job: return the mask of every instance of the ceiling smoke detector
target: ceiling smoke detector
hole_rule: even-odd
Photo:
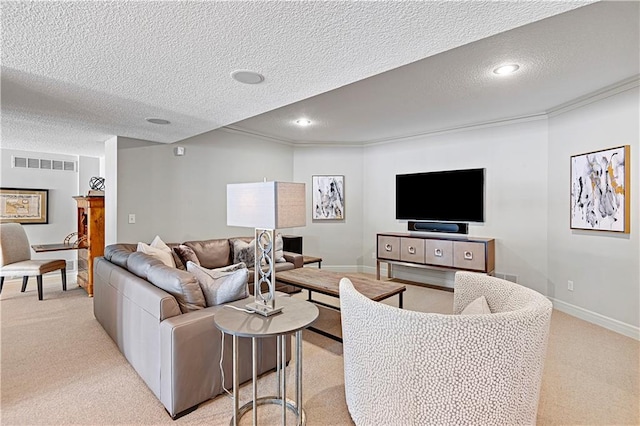
[[[237,70],[231,73],[231,77],[237,81],[246,84],[258,84],[264,81],[264,76],[256,72],[248,70]]]
[[[164,125],[170,124],[170,121],[164,119],[156,118],[146,118],[145,120],[148,122],[153,124]]]

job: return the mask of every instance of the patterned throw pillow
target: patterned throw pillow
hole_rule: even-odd
[[[190,261],[196,264],[196,265],[200,265],[199,259],[198,259],[196,254],[192,248],[188,246],[182,244],[174,248],[174,251],[184,265],[186,266],[187,262]]]
[[[187,263],[187,271],[192,273],[198,281],[205,297],[207,307],[219,305],[248,297],[248,270],[244,263],[235,264],[222,268],[212,269],[208,269],[189,261]]]
[[[233,242],[233,260],[234,264],[243,263],[249,266],[253,266],[255,262],[255,239],[248,243],[242,240],[236,239]]]

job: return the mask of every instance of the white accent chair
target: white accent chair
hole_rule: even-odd
[[[21,225],[17,223],[2,223],[0,226],[0,293],[1,293],[5,277],[10,276],[23,276],[23,281],[21,291],[25,292],[29,276],[37,276],[37,283],[38,299],[43,301],[43,286],[42,275],[51,271],[61,270],[62,278],[62,287],[65,292],[67,290],[66,273],[66,261],[63,259],[32,260],[29,242],[26,233]]]
[[[345,387],[346,401],[351,417],[358,426],[373,425],[512,425],[535,424],[552,309],[550,301],[539,293],[514,283],[486,275],[466,272],[456,272],[453,315],[409,311],[372,301],[356,291],[349,279],[343,278],[340,283],[340,299],[342,319]],[[460,315],[465,306],[484,295],[492,314]]]

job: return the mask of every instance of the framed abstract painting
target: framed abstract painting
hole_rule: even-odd
[[[571,181],[570,229],[605,231],[625,233],[630,234],[630,145],[618,147],[572,156],[570,167]]]
[[[344,220],[345,216],[344,203],[344,176],[338,175],[314,175],[312,178],[312,220]]]

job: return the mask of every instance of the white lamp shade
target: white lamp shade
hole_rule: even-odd
[[[227,226],[233,226],[266,229],[277,229],[297,227],[306,225],[305,190],[305,183],[279,182],[258,182],[260,183],[227,184]]]

